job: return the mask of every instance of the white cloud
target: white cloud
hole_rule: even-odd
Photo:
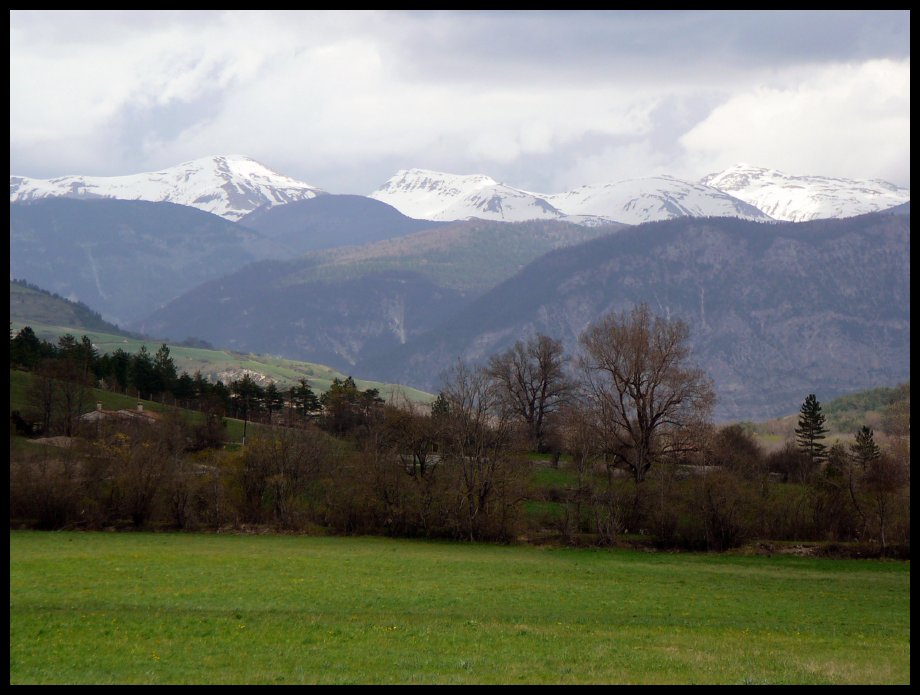
[[[218,101],[224,91],[251,78],[284,42],[254,41],[247,33],[255,28],[244,24],[241,17],[228,16],[207,26],[169,23],[147,33],[137,33],[120,24],[96,41],[51,41],[39,32],[21,30],[11,17],[10,38],[10,129],[11,151],[44,153],[61,159],[85,157],[83,174],[115,159],[118,130],[128,111],[139,112],[209,96]]]
[[[418,166],[462,173],[482,172],[513,185],[532,185],[513,178],[538,165],[530,180],[577,184],[662,173],[697,177],[741,160],[800,173],[880,177],[909,182],[909,58],[796,68],[795,40],[776,47],[780,71],[771,50],[786,21],[804,35],[825,15],[802,16],[675,13],[539,13],[259,12],[12,13],[10,25],[10,170],[21,175],[48,177],[70,173],[119,174],[155,169],[209,154],[246,153],[276,169],[336,192],[367,193],[401,167]],[[753,37],[764,20],[772,26],[749,56],[731,31],[739,24],[741,37]],[[848,22],[846,37],[858,37],[867,22],[835,13],[835,22]],[[843,52],[848,44],[826,36],[811,53]],[[898,28],[900,15],[882,15],[886,27]],[[722,103],[710,113],[699,113],[717,94]],[[871,49],[909,53],[909,28],[906,47]],[[678,111],[684,103],[695,105],[690,115]]]
[[[337,167],[355,178],[354,168],[382,159],[402,158],[407,166],[425,166],[453,171],[458,167],[473,166],[482,169],[514,162],[524,154],[545,153],[590,131],[610,135],[639,135],[648,131],[653,102],[608,85],[596,89],[584,85],[547,91],[528,84],[485,85],[468,83],[447,86],[428,82],[403,82],[386,59],[382,45],[371,41],[351,39],[276,58],[257,76],[225,95],[220,112],[206,122],[196,123],[172,140],[160,143],[157,159],[181,159],[180,153],[190,151],[205,154],[227,150],[226,142],[233,142],[233,150],[247,152],[258,158],[265,152],[277,153],[268,164],[277,168],[287,162],[329,171]],[[376,175],[366,189],[352,186],[347,192],[367,193],[391,173]],[[342,191],[325,178],[318,185]]]
[[[570,166],[560,169],[554,180],[554,190],[548,192],[560,192],[573,189],[583,185],[618,182],[626,179],[664,174],[678,176],[683,172],[675,171],[675,162],[665,154],[655,150],[647,141],[641,140],[608,145],[586,155],[575,157]]]
[[[797,83],[780,87],[762,85],[731,97],[681,138],[690,160],[714,171],[742,161],[797,173],[826,174],[859,178],[879,177],[909,186],[910,100],[910,61],[877,60],[855,65],[836,65],[819,69]]]

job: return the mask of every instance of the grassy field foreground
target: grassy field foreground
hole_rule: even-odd
[[[181,534],[10,532],[10,683],[910,683],[910,563],[650,553],[433,543],[385,539]]]

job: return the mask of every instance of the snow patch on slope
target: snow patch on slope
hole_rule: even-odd
[[[461,198],[437,214],[437,219],[446,221],[472,218],[516,222],[538,219],[561,219],[565,215],[544,199],[540,197],[502,184],[496,184],[484,187]]]

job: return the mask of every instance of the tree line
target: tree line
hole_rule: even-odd
[[[688,326],[653,315],[645,304],[631,310],[611,313],[582,333],[577,355],[567,355],[559,341],[538,334],[476,366],[458,360],[445,374],[441,391],[430,407],[383,401],[375,391],[359,391],[351,378],[339,382],[309,406],[322,414],[315,419],[291,397],[283,407],[256,384],[237,391],[237,409],[262,403],[272,425],[254,429],[241,449],[192,449],[186,423],[175,417],[151,427],[96,432],[65,453],[11,463],[11,519],[42,527],[130,525],[188,528],[259,527],[295,530],[488,540],[553,538],[568,543],[613,544],[638,541],[662,547],[723,550],[755,539],[856,542],[879,553],[909,546],[909,405],[880,447],[871,428],[861,428],[851,441],[825,446],[827,432],[820,404],[812,393],[803,402],[795,438],[769,454],[743,425],[716,427],[710,419],[715,396],[710,379],[690,359]]]
[[[89,390],[96,387],[205,413],[209,423],[207,435],[217,444],[222,439],[218,425],[225,417],[270,424],[283,415],[282,423],[290,425],[314,421],[339,434],[357,426],[368,417],[369,408],[382,401],[377,389],[359,390],[353,378],[335,379],[325,393],[318,397],[306,377],[283,389],[271,380],[264,384],[246,372],[226,383],[207,379],[199,371],[192,375],[178,370],[165,342],[152,354],[144,344],[134,355],[120,348],[102,355],[86,335],[79,339],[70,334],[63,335],[54,343],[38,338],[31,327],[25,326],[10,338],[10,367],[32,372],[28,412],[15,414],[22,432],[47,436],[75,434],[79,416],[92,407]]]

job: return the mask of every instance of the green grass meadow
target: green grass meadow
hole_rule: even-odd
[[[188,534],[29,532],[10,532],[10,683],[782,683],[910,683],[910,563],[499,546],[365,538]]]

